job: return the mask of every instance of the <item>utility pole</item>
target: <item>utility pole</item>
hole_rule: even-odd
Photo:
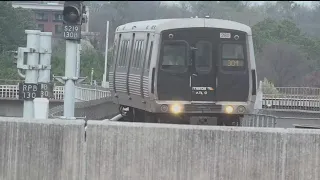
[[[78,83],[84,80],[84,78],[79,78],[77,72],[77,58],[78,46],[80,42],[81,38],[81,26],[84,20],[83,15],[85,12],[85,6],[83,5],[83,1],[65,1],[64,6],[63,15],[64,33],[64,37],[66,40],[66,46],[65,69],[65,77],[54,77],[59,81],[65,84],[64,95],[64,119],[75,119],[74,115],[75,105],[75,83]]]
[[[105,53],[105,59],[104,70],[103,79],[102,86],[105,88],[109,88],[109,80],[107,78],[108,68],[107,66],[108,62],[107,64],[108,60],[108,46],[109,30],[109,21],[107,21],[106,28],[106,38]]]

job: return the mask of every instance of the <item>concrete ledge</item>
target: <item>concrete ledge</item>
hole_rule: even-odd
[[[226,179],[231,180],[257,180],[316,179],[320,178],[320,131],[309,129],[254,128],[250,127],[224,127],[158,124],[136,123],[88,121],[87,132],[87,139],[86,174],[89,179],[101,180],[108,179],[112,180],[121,179],[158,180],[162,179],[169,180],[185,179],[196,180]]]
[[[45,179],[50,180],[66,179],[71,180],[83,180],[85,174],[84,167],[84,121],[79,120],[75,121],[59,120],[25,120],[18,118],[0,118],[0,179],[5,180],[24,179],[41,180]]]

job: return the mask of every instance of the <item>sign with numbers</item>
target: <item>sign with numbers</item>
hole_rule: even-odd
[[[225,39],[230,39],[231,37],[231,33],[222,33],[221,31],[220,36],[220,38]]]
[[[54,87],[53,83],[42,83],[41,86],[41,98],[53,98],[54,96]]]
[[[27,83],[19,83],[19,99],[24,100],[32,100],[38,97],[40,97],[41,93],[41,84]]]
[[[64,32],[63,35],[66,40],[80,40],[81,38],[81,25],[64,25],[63,28],[64,28]]]

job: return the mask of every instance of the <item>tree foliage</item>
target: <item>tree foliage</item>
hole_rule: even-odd
[[[32,18],[32,13],[27,10],[19,8],[12,8],[11,2],[5,1],[0,1],[0,32],[1,36],[0,41],[0,69],[1,67],[0,76],[4,79],[18,79],[17,70],[13,63],[13,57],[11,51],[16,51],[19,46],[24,47],[26,44],[26,40],[25,29],[35,29],[35,24]]]
[[[315,80],[319,75],[320,63],[320,7],[319,2],[314,2],[312,9],[305,6],[299,5],[293,1],[285,1],[267,2],[260,5],[252,5],[253,3],[246,1],[183,1],[172,4],[165,3],[158,1],[99,1],[84,2],[89,6],[90,12],[89,30],[93,32],[100,32],[101,38],[92,40],[91,43],[95,48],[90,48],[82,51],[81,56],[81,76],[90,76],[91,72],[91,68],[94,68],[94,79],[101,81],[104,67],[104,51],[106,31],[106,21],[110,21],[109,38],[109,47],[112,47],[115,30],[119,25],[134,21],[148,20],[166,18],[184,18],[209,16],[213,18],[226,19],[235,21],[246,24],[252,27],[255,52],[259,77],[260,81],[266,77],[277,86],[306,85],[309,81],[309,85],[315,85],[310,82]],[[1,68],[6,70],[1,71],[0,75],[9,78],[16,78],[16,68],[12,63],[12,58],[7,51],[16,50],[18,46],[25,46],[26,37],[24,31],[26,29],[34,29],[34,24],[32,20],[32,14],[27,10],[11,8],[11,2],[1,1],[0,18],[0,48]],[[65,44],[64,40],[55,40],[53,47],[52,62],[52,72],[56,75],[64,75],[65,55]],[[111,50],[108,54],[108,67],[112,61]]]

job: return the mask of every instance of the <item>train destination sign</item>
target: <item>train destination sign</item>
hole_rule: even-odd
[[[41,96],[41,84],[27,83],[19,83],[19,99],[24,100],[32,100],[36,98]]]

